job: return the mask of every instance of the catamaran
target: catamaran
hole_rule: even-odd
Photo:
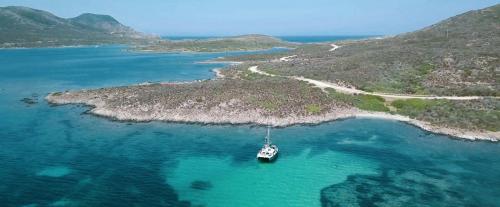
[[[270,127],[268,127],[267,131],[267,135],[265,138],[265,143],[264,145],[258,153],[257,155],[257,159],[263,161],[273,161],[277,156],[278,152],[278,148],[277,146],[272,144],[271,142],[270,131]]]

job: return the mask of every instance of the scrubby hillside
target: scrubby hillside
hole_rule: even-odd
[[[273,73],[285,75],[298,75],[320,80],[346,83],[367,91],[413,94],[458,95],[499,95],[500,87],[497,81],[500,70],[500,5],[481,10],[468,12],[451,18],[421,30],[382,39],[372,39],[360,41],[348,41],[336,43],[342,47],[333,52],[328,50],[332,47],[325,45],[312,45],[305,46],[281,56],[297,55],[293,60],[285,62],[267,61],[265,56],[231,58],[235,60],[261,60],[259,67]],[[276,58],[276,53],[267,59]]]
[[[160,52],[214,52],[237,51],[262,50],[277,47],[294,47],[298,45],[292,43],[286,42],[274,37],[263,35],[243,35],[241,36],[220,38],[216,38],[200,40],[183,40],[179,41],[163,40],[151,45],[136,47],[137,50]]]
[[[51,46],[74,45],[96,44],[109,43],[126,43],[131,41],[135,41],[148,38],[148,37],[120,23],[112,17],[107,15],[84,14],[74,18],[67,19],[58,17],[48,12],[24,7],[19,7],[11,6],[9,7],[0,7],[0,47],[40,47]]]

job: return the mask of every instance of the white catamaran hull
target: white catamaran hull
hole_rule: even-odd
[[[278,155],[278,149],[276,145],[270,145],[272,146],[266,145],[264,145],[257,155],[257,159],[263,161],[271,161],[275,160]]]
[[[278,148],[276,145],[272,144],[271,145],[270,128],[269,126],[267,130],[267,135],[265,138],[265,144],[257,154],[257,159],[261,161],[272,161],[276,159],[278,152]]]

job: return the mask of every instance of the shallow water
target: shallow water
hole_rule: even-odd
[[[233,126],[195,125],[152,122],[148,123],[115,122],[85,114],[86,107],[74,105],[51,107],[42,99],[48,92],[70,89],[91,88],[139,83],[147,81],[179,81],[212,78],[211,68],[223,65],[193,64],[224,54],[138,54],[126,52],[123,47],[103,47],[99,48],[79,48],[0,50],[0,189],[0,206],[257,206],[500,206],[500,144],[463,141],[429,133],[409,125],[392,121],[361,119],[351,119],[312,126],[296,126],[272,130],[273,141],[281,148],[279,158],[272,164],[256,162],[255,156],[265,134],[265,128],[245,125]],[[20,101],[25,97],[38,103],[31,104]]]

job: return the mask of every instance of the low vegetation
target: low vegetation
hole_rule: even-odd
[[[308,117],[347,111],[352,112],[358,109],[369,111],[386,112],[408,116],[440,126],[462,129],[500,131],[500,100],[496,97],[465,101],[437,100],[421,100],[413,99],[392,101],[376,96],[359,94],[355,95],[344,94],[331,90],[325,91],[311,86],[304,82],[282,77],[269,77],[250,72],[247,67],[256,65],[264,71],[278,75],[291,76],[302,76],[318,80],[324,80],[348,87],[352,86],[367,91],[385,92],[403,94],[463,95],[500,96],[500,85],[496,82],[500,63],[500,4],[483,10],[470,12],[454,17],[422,30],[389,38],[339,42],[340,48],[330,52],[331,44],[308,44],[300,45],[294,50],[279,53],[251,55],[223,58],[218,60],[231,61],[245,61],[244,64],[229,67],[221,72],[225,78],[182,84],[158,84],[100,89],[58,94],[54,94],[51,98],[59,100],[63,103],[72,102],[86,102],[103,104],[107,110],[125,114],[151,115],[150,117],[165,117],[173,110],[184,112],[217,111],[217,113],[234,114],[245,112],[255,112],[266,117]],[[186,41],[182,42],[166,41],[137,49],[159,51],[197,51],[210,52],[217,51],[262,49],[287,44],[275,39],[261,36],[244,36],[231,39],[218,39],[202,41]],[[279,57],[294,56],[287,61],[280,61]]]
[[[317,104],[310,104],[306,106],[306,109],[308,113],[313,114],[319,114],[321,111],[321,107]]]
[[[153,44],[136,46],[134,50],[156,52],[216,52],[239,51],[265,50],[277,47],[295,47],[296,44],[286,42],[273,37],[262,35],[245,35],[242,36],[196,40],[182,40],[178,41],[164,40],[159,41]]]
[[[500,96],[500,86],[497,79],[499,71],[500,61],[500,5],[481,10],[468,12],[415,32],[382,39],[370,39],[358,41],[344,41],[335,43],[341,47],[334,51],[329,51],[332,47],[328,44],[319,44],[303,45],[292,51],[285,52],[281,54],[268,54],[231,57],[226,60],[235,60],[254,61],[263,69],[272,68],[275,73],[288,76],[292,75],[338,83],[343,83],[367,91],[372,91],[405,94],[422,94],[468,96]],[[287,62],[273,61],[280,57],[296,55],[292,60]]]
[[[253,80],[237,80],[233,79],[211,80],[186,84],[155,84],[138,86],[118,87],[82,91],[68,94],[64,93],[53,97],[58,99],[83,100],[91,98],[105,102],[109,109],[130,110],[134,113],[151,113],[158,110],[171,109],[179,109],[208,110],[216,108],[226,108],[237,111],[245,111],[259,109],[263,114],[278,117],[287,117],[291,115],[302,116],[325,113],[332,110],[352,107],[342,102],[338,102],[329,98],[324,92],[317,88],[311,87],[304,82],[281,78],[263,77]]]
[[[483,129],[491,131],[500,131],[500,101],[497,99],[487,99],[482,100],[464,101],[436,100],[426,100],[416,99],[400,100],[394,101],[391,105],[397,109],[396,113],[408,116],[416,119],[428,121],[436,124],[465,129]]]
[[[85,45],[106,44],[143,44],[157,39],[138,32],[129,27],[123,25],[111,16],[105,15],[91,14],[87,13],[73,18],[62,18],[45,11],[33,9],[27,7],[11,6],[6,7],[0,7],[0,48],[25,47],[40,47],[63,46]]]
[[[340,93],[332,89],[328,90],[330,98],[334,99],[332,100],[340,101],[345,103],[363,110],[371,111],[388,112],[389,108],[385,105],[385,101],[382,97],[370,95],[352,95]]]
[[[378,96],[366,95],[352,95],[340,93],[330,89],[328,96],[337,102],[341,102],[360,109],[368,111],[387,112],[408,116],[412,118],[425,121],[442,126],[465,129],[477,130],[500,131],[500,102],[498,99],[490,98],[479,100],[458,101],[446,100],[436,100],[414,99],[397,100],[389,102]]]

